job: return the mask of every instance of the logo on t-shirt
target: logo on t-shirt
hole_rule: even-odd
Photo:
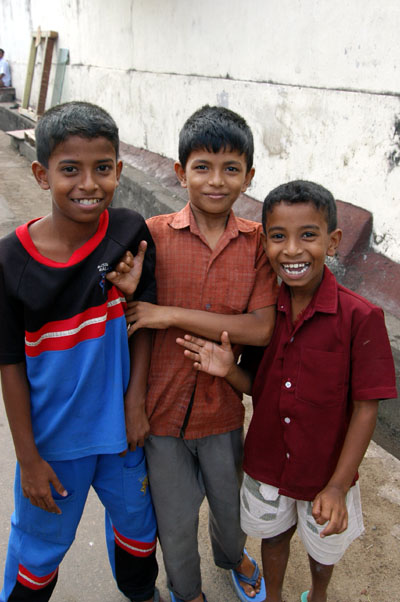
[[[97,266],[100,276],[100,280],[99,284],[102,289],[104,295],[106,292],[106,274],[113,270],[112,269],[107,262],[103,262],[103,263]]]

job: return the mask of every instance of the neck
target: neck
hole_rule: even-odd
[[[206,239],[211,249],[214,249],[225,230],[227,222],[229,218],[230,211],[223,214],[211,214],[202,212],[195,208],[191,205],[192,213],[200,231]]]
[[[98,223],[80,223],[60,221],[54,214],[49,214],[44,218],[34,223],[30,228],[30,234],[33,242],[40,253],[44,256],[54,261],[65,263],[69,260],[73,253],[83,246],[97,231],[98,227]]]

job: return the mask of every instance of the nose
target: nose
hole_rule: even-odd
[[[287,256],[292,257],[296,257],[296,256],[301,254],[302,250],[300,245],[298,239],[294,237],[291,237],[287,238],[286,243],[284,248],[284,252]]]
[[[92,170],[89,169],[82,172],[81,179],[79,185],[79,189],[85,191],[92,191],[97,190],[98,186],[94,175],[92,171]]]
[[[222,171],[218,169],[213,169],[215,170],[210,170],[209,175],[209,184],[212,186],[222,186],[224,183],[223,173]]]

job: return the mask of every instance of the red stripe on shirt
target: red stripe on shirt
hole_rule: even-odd
[[[35,357],[46,351],[52,351],[69,349],[83,341],[100,337],[104,335],[107,322],[118,317],[122,316],[124,312],[123,307],[125,300],[116,288],[112,287],[109,292],[107,302],[95,307],[90,308],[65,320],[48,322],[41,328],[34,332],[25,332],[25,351],[27,356],[31,357]]]

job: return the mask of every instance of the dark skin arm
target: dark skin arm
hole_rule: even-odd
[[[152,334],[150,330],[143,329],[135,333],[130,340],[131,366],[131,373],[130,380],[125,397],[125,410],[127,437],[129,450],[133,451],[137,446],[142,447],[150,431],[149,422],[145,410],[145,404],[147,385],[147,381],[150,363],[152,343]]]
[[[326,486],[316,497],[313,503],[313,517],[319,525],[329,522],[321,533],[321,537],[343,532],[347,528],[348,520],[345,498],[369,444],[375,427],[378,409],[378,401],[373,399],[368,401],[353,401],[353,412],[342,450],[334,473]]]
[[[21,485],[24,496],[28,498],[32,504],[49,512],[60,514],[62,513],[52,497],[50,483],[60,495],[65,497],[67,493],[51,466],[39,455],[34,439],[30,411],[30,395],[26,372],[25,363],[0,365],[3,396],[8,419],[14,443],[17,460],[20,466],[21,476]]]
[[[264,307],[245,314],[230,315],[170,306],[160,306],[138,301],[129,302],[126,317],[128,322],[133,323],[129,330],[130,334],[140,328],[166,329],[170,327],[177,327],[181,329],[218,342],[223,331],[229,332],[231,343],[261,346],[268,344],[273,332],[275,317],[275,306]]]

